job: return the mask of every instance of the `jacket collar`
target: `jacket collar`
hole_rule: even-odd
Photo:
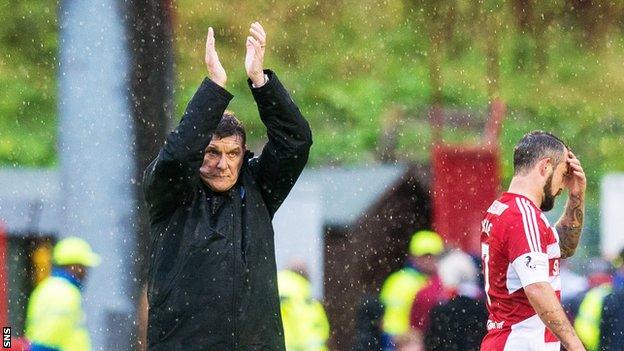
[[[206,196],[209,198],[210,204],[210,210],[213,215],[217,213],[223,204],[227,202],[229,198],[230,199],[237,197],[241,199],[241,200],[245,198],[246,193],[246,189],[241,180],[242,174],[239,179],[235,185],[229,190],[225,192],[216,192],[209,188],[207,185],[203,184],[203,186],[206,192]]]
[[[66,280],[70,283],[75,286],[80,290],[82,290],[82,282],[77,279],[77,278],[73,277],[70,273],[63,269],[59,267],[55,266],[53,268],[51,276],[61,278]]]
[[[423,274],[417,266],[411,262],[412,261],[408,259],[408,261],[407,259],[404,265],[404,268],[410,269],[417,272],[418,273]]]

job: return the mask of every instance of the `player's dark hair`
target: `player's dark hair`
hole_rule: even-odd
[[[233,113],[226,111],[223,115],[221,120],[212,135],[220,139],[226,137],[233,136],[237,136],[241,137],[242,141],[242,145],[246,145],[246,133],[244,127],[242,123]]]
[[[516,145],[514,149],[514,175],[520,174],[533,168],[538,161],[548,157],[552,158],[554,167],[564,160],[564,152],[567,146],[561,139],[550,133],[542,131],[533,131],[524,135]]]

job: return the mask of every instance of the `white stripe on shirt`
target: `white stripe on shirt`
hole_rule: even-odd
[[[522,203],[521,203],[519,198],[515,198],[516,202],[519,209],[522,215],[522,219],[525,235],[530,249],[533,253],[535,251],[533,242],[531,238],[528,226],[527,217]]]
[[[539,237],[539,231],[533,216],[533,210],[532,206],[528,203],[526,199],[520,199],[520,201],[524,207],[530,234],[534,244],[535,251],[541,252],[541,249]]]

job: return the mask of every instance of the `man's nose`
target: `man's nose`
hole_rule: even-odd
[[[227,167],[226,157],[225,156],[221,156],[217,165],[217,168],[221,170],[225,170]]]

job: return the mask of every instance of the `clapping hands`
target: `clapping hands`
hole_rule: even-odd
[[[249,31],[250,35],[246,39],[246,44],[245,67],[247,75],[255,87],[259,87],[265,84],[264,65],[264,58],[266,43],[266,34],[262,26],[258,21],[251,24]],[[215,46],[214,29],[209,27],[207,35],[206,44],[205,61],[209,78],[224,89],[227,81],[227,75],[219,59]]]

